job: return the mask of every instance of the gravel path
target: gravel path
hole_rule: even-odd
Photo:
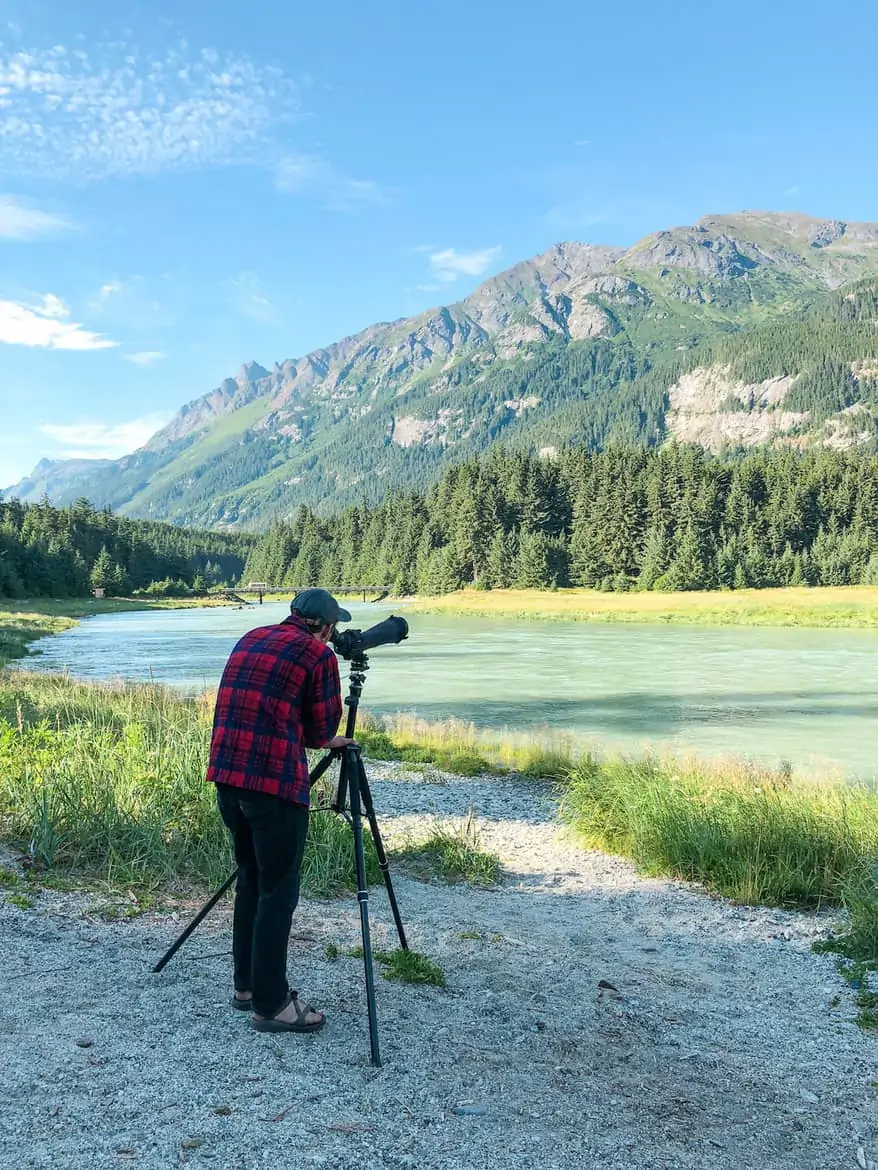
[[[878,1156],[876,1040],[852,1024],[853,1003],[830,958],[812,955],[809,944],[827,929],[827,920],[766,909],[736,908],[675,882],[643,879],[626,862],[581,850],[563,837],[546,787],[502,779],[461,780],[407,773],[394,764],[369,765],[380,821],[390,844],[435,816],[461,818],[473,804],[484,845],[502,855],[504,884],[490,892],[422,883],[396,873],[396,889],[412,946],[439,960],[449,981],[447,991],[377,981],[383,1070],[370,1068],[361,962],[325,959],[326,943],[347,947],[360,941],[356,898],[301,905],[295,922],[290,964],[296,986],[331,1018],[321,1035],[261,1036],[225,1005],[230,991],[228,907],[219,908],[159,977],[149,969],[180,929],[180,921],[158,915],[112,925],[87,914],[87,899],[44,892],[32,911],[0,904],[0,946],[6,973],[0,992],[0,1166],[17,1170],[88,1170],[132,1163],[147,1170],[185,1166],[233,1170],[298,1167],[435,1170],[618,1168],[645,1170],[840,1170]],[[369,899],[375,945],[394,946],[392,922],[382,889]]]

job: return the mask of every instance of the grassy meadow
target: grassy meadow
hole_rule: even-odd
[[[530,589],[466,590],[437,597],[411,599],[405,612],[442,613],[452,615],[578,621],[631,622],[762,626],[843,627],[878,628],[878,587],[847,586],[843,587],[794,587],[778,589],[665,593],[647,591],[618,593],[581,589],[538,590]]]
[[[63,676],[6,671],[0,675],[0,840],[22,853],[32,874],[64,874],[85,882],[100,881],[109,888],[178,892],[218,884],[233,867],[227,835],[216,811],[214,789],[204,781],[212,717],[212,697],[186,698],[157,685],[83,684]],[[327,895],[351,885],[353,868],[350,834],[339,819],[328,814],[314,817],[302,882],[314,896]]]

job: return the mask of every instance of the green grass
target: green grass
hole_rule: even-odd
[[[792,781],[786,772],[655,759],[600,761],[585,755],[574,770],[562,801],[562,816],[585,844],[629,856],[647,873],[669,875],[701,883],[709,890],[740,903],[805,908],[845,906],[849,913],[849,931],[845,936],[851,957],[870,961],[878,958],[878,795],[864,787]]]
[[[842,958],[837,962],[837,970],[854,993],[855,1003],[858,1010],[854,1021],[865,1030],[878,1030],[878,993],[869,989],[869,977],[878,970],[878,962],[872,962]],[[818,951],[829,951],[836,949],[830,944],[816,944],[814,949]]]
[[[436,825],[425,839],[411,842],[394,851],[394,857],[399,859],[418,876],[425,877],[436,875],[449,882],[465,882],[476,887],[488,887],[498,884],[501,874],[500,856],[482,850],[472,811],[463,825]]]
[[[669,593],[653,592],[606,593],[587,589],[462,591],[439,597],[414,599],[408,608],[412,612],[547,620],[765,626],[837,627],[878,628],[878,587],[853,586]]]
[[[392,760],[420,765],[431,765],[458,776],[472,776],[513,772],[535,779],[562,780],[575,762],[576,748],[572,738],[552,732],[552,742],[548,745],[535,734],[495,735],[479,731],[474,724],[451,719],[433,724],[406,714],[378,719],[362,711],[356,734],[365,751],[373,758]]]
[[[68,617],[12,609],[0,612],[0,667],[10,661],[23,657],[26,653],[31,642],[48,635],[62,632],[76,625],[76,621]],[[5,601],[5,605],[14,604]]]
[[[36,871],[77,875],[85,884],[96,879],[115,889],[176,891],[220,883],[233,867],[227,833],[216,811],[214,788],[204,781],[213,709],[209,698],[187,699],[159,686],[79,684],[63,676],[0,672],[0,838],[25,853]],[[325,813],[313,816],[302,874],[304,889],[317,897],[355,887],[352,834],[341,818]],[[379,876],[372,841],[366,833],[367,865],[372,881]]]
[[[446,982],[443,971],[433,960],[419,952],[408,949],[398,948],[392,951],[372,948],[373,961],[382,966],[382,974],[385,979],[417,984],[427,984],[445,988]],[[352,947],[343,952],[331,943],[326,949],[326,957],[331,960],[343,956],[362,959],[364,954],[362,946]]]

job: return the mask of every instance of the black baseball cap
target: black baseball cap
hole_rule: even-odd
[[[338,622],[351,622],[351,616],[349,612],[340,606],[334,596],[325,589],[317,588],[307,588],[296,594],[291,603],[291,613],[296,614],[310,621],[319,621],[325,625],[333,625]]]

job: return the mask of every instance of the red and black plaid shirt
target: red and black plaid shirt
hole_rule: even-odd
[[[321,748],[336,734],[343,711],[337,660],[330,647],[311,635],[302,619],[292,615],[280,623],[252,630],[239,640],[226,664],[218,690],[207,777],[209,781],[268,793],[308,807],[310,791],[306,747]]]

